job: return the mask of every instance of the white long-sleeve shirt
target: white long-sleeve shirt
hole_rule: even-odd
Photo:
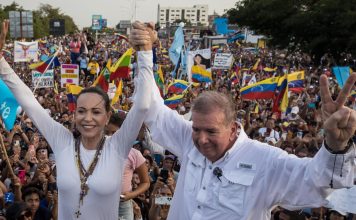
[[[121,186],[121,178],[125,161],[142,125],[143,120],[148,107],[151,88],[154,82],[153,76],[151,76],[152,70],[152,52],[138,52],[139,68],[139,72],[138,76],[135,80],[136,93],[141,95],[135,96],[135,102],[120,130],[111,137],[107,137],[103,150],[93,173],[88,179],[89,192],[85,198],[83,205],[80,209],[81,215],[79,219],[84,219],[117,220],[118,216],[119,198]],[[63,126],[51,118],[36,100],[31,91],[18,77],[11,68],[3,57],[0,61],[0,76],[5,82],[11,90],[19,103],[29,116],[53,149],[55,155],[57,168],[57,182],[59,194],[59,219],[64,220],[77,219],[75,215],[79,203],[80,185],[79,172],[76,165],[74,145],[74,139],[72,133]],[[83,165],[87,168],[95,155],[95,150],[87,150],[81,145],[80,153]]]
[[[215,220],[219,219],[228,220],[269,220],[271,210],[278,205],[290,209],[299,209],[305,207],[319,207],[326,204],[325,197],[333,191],[329,185],[332,178],[334,188],[349,187],[353,185],[353,181],[356,171],[355,160],[355,145],[351,148],[349,152],[343,155],[336,155],[332,154],[322,147],[314,158],[298,158],[294,155],[289,155],[283,150],[249,139],[243,130],[241,130],[236,141],[231,149],[218,161],[212,163],[199,152],[192,141],[192,122],[186,121],[174,111],[164,105],[157,88],[154,88],[151,106],[145,121],[149,128],[154,141],[163,146],[172,146],[167,149],[177,155],[182,163],[178,181],[168,216],[168,220]],[[220,180],[212,173],[217,166],[223,171]]]

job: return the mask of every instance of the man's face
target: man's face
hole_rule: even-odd
[[[272,129],[274,128],[274,120],[269,119],[266,123],[266,127]]]
[[[39,207],[40,199],[39,200],[39,195],[37,193],[33,193],[33,194],[28,195],[25,197],[25,201],[30,208],[33,214],[34,213],[35,213]]]
[[[174,161],[170,159],[166,159],[164,160],[163,161],[163,168],[167,169],[168,170],[172,170],[173,169]]]
[[[230,122],[227,126],[224,121],[225,119],[224,113],[216,108],[211,110],[211,112],[207,114],[203,114],[198,112],[193,111],[192,114],[193,127],[192,137],[195,145],[199,151],[201,153],[208,159],[213,162],[217,161],[219,159],[224,155],[227,150],[231,148],[233,144],[236,139],[237,126],[238,126],[236,122]]]

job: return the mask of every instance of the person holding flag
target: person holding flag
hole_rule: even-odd
[[[349,77],[344,86],[335,100],[331,97],[328,85],[328,78],[323,74],[320,79],[323,125],[325,136],[322,146],[314,158],[298,158],[280,149],[258,141],[250,139],[246,134],[241,124],[236,121],[236,104],[225,94],[212,91],[204,92],[195,99],[191,109],[192,113],[192,121],[187,121],[176,112],[165,106],[157,88],[153,86],[151,104],[145,122],[151,132],[152,140],[163,146],[171,146],[167,149],[178,157],[181,163],[180,173],[175,192],[167,219],[181,220],[192,219],[197,220],[201,219],[208,220],[218,219],[267,220],[271,218],[271,210],[278,205],[291,210],[307,207],[321,207],[327,203],[326,197],[336,188],[351,187],[354,182],[356,166],[354,162],[356,147],[351,139],[356,129],[356,111],[346,107],[345,103],[356,80],[356,73],[352,73]],[[130,39],[133,46],[138,46],[151,35],[142,33],[153,31],[140,22],[135,22],[131,34],[138,37]]]
[[[118,219],[118,211],[121,180],[125,161],[132,146],[140,130],[151,99],[150,94],[155,82],[151,74],[153,66],[152,61],[153,56],[151,50],[152,44],[149,36],[148,38],[139,41],[141,45],[138,49],[139,73],[135,79],[135,91],[137,95],[133,97],[134,103],[123,124],[121,129],[110,137],[104,135],[105,126],[109,121],[111,113],[109,97],[103,91],[96,87],[85,88],[79,93],[76,101],[77,107],[75,111],[75,121],[76,133],[72,132],[53,119],[38,102],[32,92],[21,80],[0,54],[0,77],[10,89],[18,102],[31,119],[52,148],[56,158],[58,194],[58,219]],[[2,22],[2,29],[0,37],[0,52],[4,44],[10,21],[6,20]]]

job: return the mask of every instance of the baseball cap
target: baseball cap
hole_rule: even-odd
[[[167,160],[165,159],[170,159],[174,161],[175,161],[176,157],[173,155],[165,155],[164,159]]]
[[[291,113],[294,114],[298,114],[299,110],[299,107],[295,106],[293,107],[292,108]]]

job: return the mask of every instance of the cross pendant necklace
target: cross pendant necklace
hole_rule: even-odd
[[[79,209],[75,212],[76,218],[79,218],[80,214],[81,216],[80,208],[77,208]]]
[[[83,205],[83,201],[84,197],[88,194],[89,188],[86,181],[84,183],[84,180],[81,184],[81,187],[80,200],[81,205]]]
[[[100,141],[98,144],[96,152],[93,160],[89,166],[88,170],[85,169],[81,161],[80,156],[80,138],[75,139],[75,148],[77,167],[79,172],[80,178],[80,191],[78,208],[76,212],[74,213],[77,219],[83,214],[80,211],[81,206],[82,206],[84,201],[84,197],[87,196],[89,189],[88,183],[88,179],[92,174],[96,166],[102,151],[105,141],[105,135]]]

